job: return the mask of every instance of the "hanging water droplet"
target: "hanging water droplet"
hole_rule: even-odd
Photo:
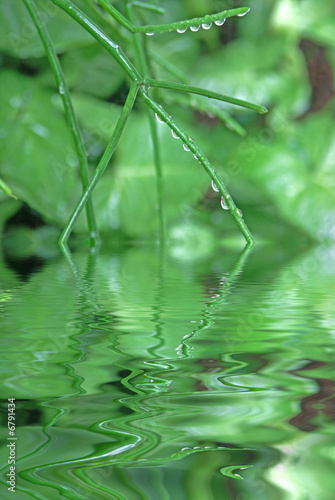
[[[214,181],[212,180],[211,182],[212,188],[215,192],[219,192],[219,190]]]
[[[171,131],[172,137],[176,139],[180,139],[180,138],[177,134],[172,128]]]
[[[248,13],[250,9],[249,10],[243,13],[237,14],[238,17],[243,17],[244,16]]]
[[[180,28],[176,30],[177,32],[181,34],[186,32],[187,31],[187,27],[183,28]]]
[[[200,25],[196,26],[191,26],[190,29],[192,32],[196,32],[200,29]]]
[[[148,36],[152,36],[155,34],[152,32],[147,32],[146,35]]]
[[[238,209],[237,210],[237,215],[240,217],[244,216],[243,215],[243,214],[242,210]]]
[[[185,144],[183,144],[183,149],[188,152],[190,151],[190,148]]]
[[[229,208],[227,204],[226,203],[225,199],[222,197],[221,198],[221,206],[224,210],[228,210]]]
[[[226,21],[226,19],[221,19],[223,20],[219,20],[215,21],[215,25],[220,26],[222,26]]]
[[[194,153],[193,155],[196,160],[198,160],[198,158]]]
[[[212,22],[210,23],[207,24],[207,23],[202,24],[202,28],[205,30],[209,30],[212,26],[213,23]]]
[[[164,123],[164,122],[156,112],[155,114],[156,120],[160,123]]]

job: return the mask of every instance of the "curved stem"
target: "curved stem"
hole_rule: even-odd
[[[34,0],[23,0],[30,14],[38,32],[42,42],[53,73],[62,99],[65,112],[70,131],[72,135],[76,150],[79,162],[79,167],[83,190],[88,186],[88,173],[87,156],[79,126],[73,107],[60,63],[57,55],[55,51],[48,33],[39,14],[35,5]],[[99,242],[99,237],[95,219],[92,201],[90,200],[86,207],[86,214],[90,237],[91,246],[98,246]]]
[[[52,2],[63,10],[86,29],[98,42],[102,44],[105,48],[121,66],[133,81],[141,81],[142,79],[141,75],[139,74],[134,66],[124,53],[120,46],[117,44],[101,29],[78,8],[69,0],[51,0]]]
[[[138,91],[139,85],[134,81],[131,86],[125,103],[111,138],[101,159],[90,182],[78,203],[67,224],[60,238],[59,243],[62,248],[65,247],[69,236],[72,230],[74,224],[83,208],[86,204],[90,197],[94,188],[105,170],[115,150],[122,133],[128,117],[133,107]]]
[[[212,180],[216,185],[220,193],[239,227],[247,242],[251,247],[254,243],[254,240],[244,220],[241,212],[235,204],[228,190],[205,155],[201,151],[195,143],[193,138],[189,136],[180,128],[169,114],[148,95],[147,90],[143,87],[141,87],[140,94],[144,100],[162,120],[169,126],[176,136],[180,138],[183,142],[193,154],[195,158],[200,162]]]
[[[220,22],[224,21],[228,18],[236,16],[243,16],[249,12],[251,8],[245,7],[241,7],[243,8],[232,9],[219,12],[218,13],[201,17],[185,20],[167,24],[156,25],[136,26],[134,27],[136,32],[153,33],[161,33],[173,31],[177,30],[181,30],[186,31],[187,28],[196,27],[204,25],[209,25],[215,21]]]

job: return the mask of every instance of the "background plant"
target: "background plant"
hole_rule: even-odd
[[[310,0],[301,2],[280,0],[276,2],[248,2],[252,11],[236,24],[232,19],[220,28],[194,33],[159,35],[148,40],[152,49],[178,67],[184,69],[192,84],[265,104],[272,109],[265,119],[236,108],[232,114],[249,132],[244,140],[236,136],[214,118],[193,111],[199,104],[180,94],[162,92],[161,97],[170,113],[192,134],[206,152],[248,218],[252,231],[263,235],[292,236],[291,229],[311,238],[323,240],[333,236],[334,205],[333,194],[333,136],[331,124],[333,119],[332,78],[334,67],[334,42],[332,24],[334,9],[332,2],[323,2],[322,6]],[[80,195],[75,155],[41,45],[24,10],[16,4],[1,2],[2,36],[1,109],[6,119],[1,131],[3,138],[1,175],[16,195],[41,214],[48,223],[63,225],[75,201]],[[92,171],[106,144],[119,112],[117,101],[123,101],[125,76],[107,55],[65,16],[59,21],[56,8],[37,2],[61,59],[89,155],[89,165]],[[158,219],[152,216],[156,206],[155,181],[145,110],[139,106],[129,122],[127,134],[136,140],[132,149],[124,137],[121,141],[110,170],[106,172],[94,195],[99,225],[105,231],[113,229],[133,238],[155,233]],[[180,145],[170,137],[164,125],[159,128],[163,146],[162,155],[166,188],[168,228],[176,235],[176,227],[192,223],[195,229],[206,223],[206,231],[226,236],[236,231],[230,219],[222,211],[204,173],[187,153],[182,157],[183,169],[180,168]],[[165,3],[167,20],[184,19],[210,12],[239,6],[238,2],[170,2]],[[310,68],[313,58],[328,71],[326,81],[330,89],[316,89]],[[98,19],[106,29],[115,30],[125,46],[130,42],[127,32],[116,25],[111,28],[106,19],[99,14]],[[172,78],[154,62],[154,71],[162,78]],[[76,2],[93,15],[89,2]],[[85,231],[85,221],[83,217],[76,230]],[[20,205],[13,200],[3,200],[3,204]]]

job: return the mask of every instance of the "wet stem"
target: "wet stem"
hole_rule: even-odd
[[[164,190],[157,127],[152,110],[158,119],[170,127],[173,137],[182,140],[185,151],[190,151],[207,172],[216,188],[220,192],[222,207],[230,210],[248,244],[253,245],[254,241],[240,211],[236,206],[226,187],[207,158],[200,150],[195,142],[151,96],[149,92],[153,88],[182,92],[218,100],[241,106],[263,113],[267,111],[264,107],[206,90],[191,86],[186,83],[172,83],[149,78],[148,61],[151,56],[139,36],[172,31],[183,33],[189,28],[194,32],[200,28],[209,29],[213,23],[220,27],[228,17],[242,16],[249,12],[248,8],[234,9],[203,17],[163,25],[135,26],[131,1],[127,5],[127,19],[106,0],[98,0],[102,7],[133,35],[133,44],[136,51],[140,70],[138,70],[125,54],[120,46],[108,36],[83,12],[68,0],[50,0],[68,14],[88,32],[105,48],[124,70],[132,82],[126,102],[111,138],[92,178],[88,181],[86,155],[80,131],[59,61],[46,30],[42,23],[33,0],[23,0],[37,28],[59,88],[69,126],[72,131],[77,152],[84,191],[62,233],[59,244],[63,249],[67,248],[67,240],[80,213],[85,206],[91,237],[91,246],[96,245],[98,240],[91,199],[91,195],[107,166],[116,148],[131,110],[138,94],[147,105],[154,155],[154,161],[157,179],[158,211],[160,226],[160,242],[164,243],[165,235]],[[140,2],[135,2],[135,7],[149,10],[150,5]]]

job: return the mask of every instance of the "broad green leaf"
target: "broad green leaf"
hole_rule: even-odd
[[[44,56],[44,49],[34,24],[29,14],[22,1],[1,0],[0,7],[0,50],[15,57],[22,58],[31,58]],[[92,39],[87,33],[50,1],[40,0],[36,0],[36,5],[49,33],[57,51],[62,51],[89,43]]]
[[[67,127],[64,114],[58,111],[53,104],[53,93],[42,89],[33,79],[23,76],[13,71],[1,71],[1,81],[0,108],[5,120],[3,124],[5,131],[1,140],[0,174],[20,200],[25,201],[31,207],[36,210],[48,221],[52,223],[64,224],[74,203],[81,191],[77,162],[70,133]]]

